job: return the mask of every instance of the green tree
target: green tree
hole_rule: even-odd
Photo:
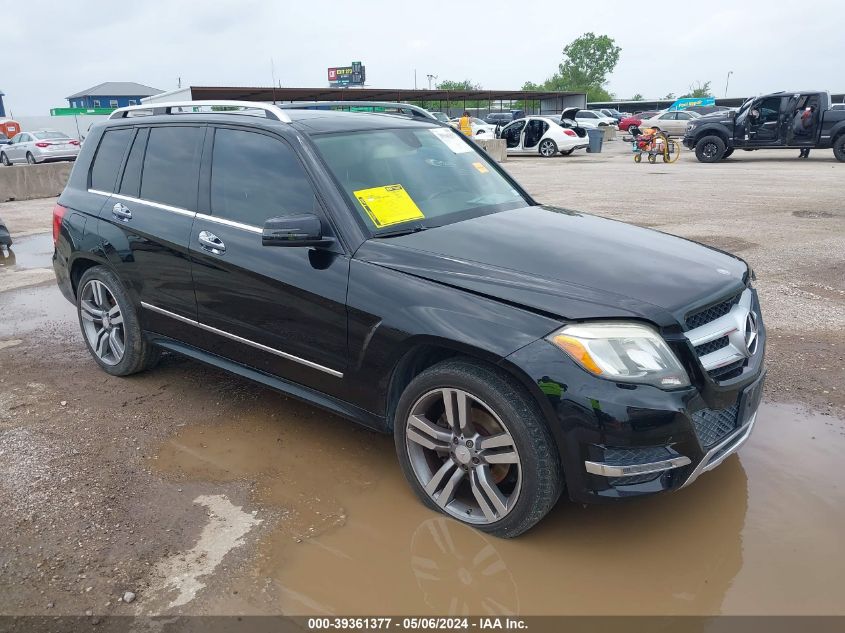
[[[644,99],[643,95],[639,93],[637,93],[631,97],[631,100],[634,101],[643,101]]]
[[[713,97],[711,90],[711,82],[707,81],[703,83],[700,81],[696,81],[695,84],[691,84],[689,93],[682,95],[682,98],[704,98]]]
[[[463,91],[470,90],[482,90],[482,85],[473,83],[471,80],[466,79],[462,81],[443,80],[435,84],[436,89],[441,90]]]
[[[675,94],[671,92],[669,93],[663,97],[663,99],[668,100],[675,100],[676,98]]]
[[[569,91],[587,93],[587,101],[609,101],[613,99],[613,95],[605,89],[608,77],[613,71],[619,59],[621,48],[615,45],[615,41],[607,35],[597,35],[589,31],[568,44],[563,50],[563,60],[558,67],[558,71],[541,84],[526,82],[523,87],[524,90]]]

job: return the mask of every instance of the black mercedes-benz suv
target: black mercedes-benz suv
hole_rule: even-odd
[[[62,293],[77,306],[83,338],[98,366],[119,377],[151,368],[165,349],[248,377],[377,430],[393,434],[400,464],[412,488],[427,505],[492,534],[514,537],[539,522],[564,492],[578,502],[608,501],[679,489],[719,464],[748,438],[755,422],[764,376],[765,332],[749,266],[736,256],[662,233],[539,203],[470,140],[432,119],[413,116],[282,109],[271,105],[193,102],[124,108],[90,132],[54,212],[54,267]]]

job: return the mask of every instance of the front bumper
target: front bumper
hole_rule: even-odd
[[[719,383],[702,373],[687,370],[694,384],[689,388],[667,391],[650,386],[617,383],[592,376],[578,366],[563,353],[545,340],[538,341],[509,356],[507,360],[532,377],[537,388],[535,392],[557,442],[568,493],[572,500],[584,503],[596,503],[648,495],[683,488],[704,473],[715,468],[744,444],[750,436],[755,424],[764,381],[765,329],[761,329],[760,344],[746,371],[740,377]]]
[[[695,142],[694,137],[685,133],[681,141],[683,145],[687,148],[692,150],[695,146]]]

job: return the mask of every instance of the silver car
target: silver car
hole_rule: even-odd
[[[76,160],[80,150],[80,142],[59,131],[51,130],[38,130],[30,132],[22,132],[14,136],[8,144],[0,145],[0,162],[7,166],[17,163],[25,163],[34,164],[48,161],[65,160]]]

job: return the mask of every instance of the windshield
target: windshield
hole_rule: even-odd
[[[436,119],[441,122],[447,123],[449,122],[449,118],[442,112],[431,112],[431,113],[435,118]]]
[[[66,134],[56,131],[42,131],[38,132],[33,132],[32,135],[35,138],[40,140],[47,139],[54,139],[69,138]]]
[[[316,146],[350,202],[370,230],[376,233],[408,228],[441,226],[472,217],[520,207],[530,203],[500,173],[484,153],[451,128],[415,128],[329,134],[313,137]]]

